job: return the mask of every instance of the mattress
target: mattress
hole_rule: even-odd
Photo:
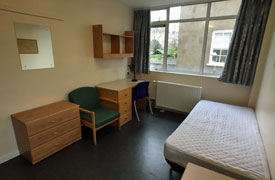
[[[164,155],[166,159],[179,165],[184,167],[188,161],[222,173],[237,179],[253,179],[270,180],[270,173],[267,163],[265,151],[259,131],[257,122],[254,111],[249,108],[213,102],[211,101],[201,100],[194,108],[183,122],[168,138],[165,143],[164,150]]]

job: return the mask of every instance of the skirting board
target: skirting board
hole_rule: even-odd
[[[10,153],[4,155],[0,157],[0,164],[1,164],[9,160],[14,158],[19,155],[19,151],[17,150],[15,151],[14,151]]]

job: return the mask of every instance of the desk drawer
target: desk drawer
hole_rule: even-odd
[[[132,111],[132,104],[131,100],[133,99],[130,98],[126,98],[119,102],[119,108],[118,112],[119,111],[121,115],[127,114],[128,112]]]
[[[34,148],[31,152],[32,156],[32,163],[34,164],[39,161],[51,155],[69,145],[81,139],[81,130],[79,126],[78,128],[74,129],[74,130],[48,142],[47,143],[37,147],[38,148]]]
[[[118,91],[106,89],[101,88],[97,88],[98,94],[99,94],[99,98],[107,100],[114,102],[118,102],[122,100],[122,99],[129,98],[132,96],[132,88],[128,88],[123,90]]]
[[[121,116],[120,117],[120,125],[122,126],[123,125],[132,119],[132,112],[130,112]]]
[[[132,109],[131,107],[125,107],[118,112],[120,112],[120,116],[122,116],[126,114],[131,113]]]
[[[29,137],[29,140],[31,149],[32,149],[51,140],[55,138],[63,135],[68,132],[69,132],[74,129],[78,127],[80,127],[80,119],[78,118],[74,118],[76,119],[71,120],[68,122],[60,124],[60,125],[47,130],[33,136]]]
[[[132,88],[127,88],[129,89],[125,89],[118,92],[118,99],[119,101],[126,98],[131,98],[132,96]]]
[[[27,127],[28,135],[31,136],[32,136],[47,129],[54,127],[60,124],[76,118],[79,118],[79,108],[75,108],[56,114],[31,122],[26,125]]]

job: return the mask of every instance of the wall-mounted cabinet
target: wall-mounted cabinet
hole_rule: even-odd
[[[120,35],[108,33],[103,32],[103,26],[101,25],[93,25],[93,39],[94,57],[97,58],[126,58],[133,57],[134,55],[134,31],[125,31],[125,35]],[[108,52],[109,53],[104,52],[104,36],[111,38],[110,39],[110,53]],[[121,42],[124,43],[124,47],[123,52],[121,50]]]

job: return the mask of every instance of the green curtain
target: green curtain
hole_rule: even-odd
[[[247,86],[252,86],[256,70],[261,47],[262,42],[267,21],[270,7],[271,7],[272,0],[243,0],[237,17],[233,35],[230,45],[229,50],[224,69],[222,75],[219,80],[225,82],[244,85]]]
[[[132,65],[134,65],[134,68],[136,72],[143,73],[148,73],[149,71],[149,57],[150,37],[150,10],[139,10],[134,12],[134,39],[134,57],[132,60]]]

